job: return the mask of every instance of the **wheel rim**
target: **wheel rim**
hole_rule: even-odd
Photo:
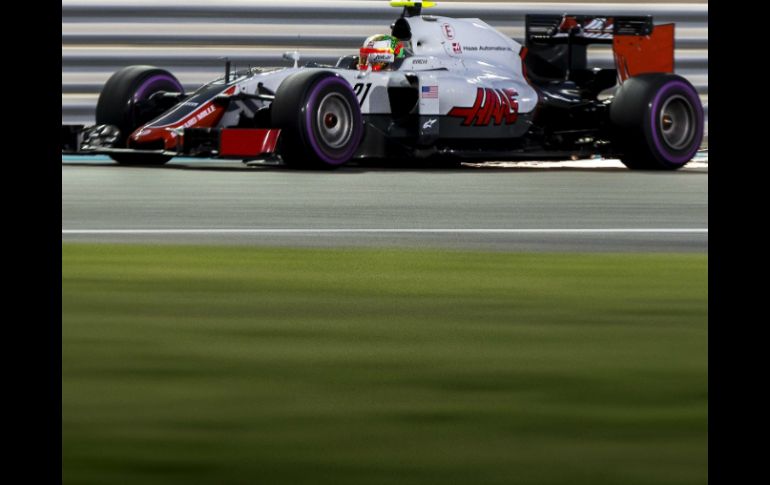
[[[660,131],[663,140],[671,149],[680,150],[688,148],[695,134],[696,126],[694,109],[688,100],[684,97],[680,95],[676,95],[667,99],[660,110],[658,121]]]
[[[338,149],[346,146],[350,140],[353,134],[353,111],[347,99],[338,93],[330,93],[321,100],[318,108],[316,121],[320,137],[324,144],[333,149]]]

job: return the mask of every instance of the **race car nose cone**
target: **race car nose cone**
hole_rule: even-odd
[[[176,146],[178,134],[170,130],[163,128],[144,128],[136,131],[129,136],[129,146],[137,147],[142,146],[148,146],[148,144],[156,145],[160,144],[165,149],[172,149]]]

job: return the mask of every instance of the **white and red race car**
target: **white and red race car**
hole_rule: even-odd
[[[454,164],[464,160],[529,160],[590,158],[596,155],[620,159],[631,169],[679,169],[694,157],[702,141],[705,115],[696,89],[684,78],[674,74],[674,24],[654,26],[651,17],[607,17],[572,15],[527,15],[524,47],[478,19],[456,19],[422,14],[433,2],[395,1],[390,4],[404,8],[387,35],[398,43],[393,52],[378,50],[373,43],[327,67],[311,63],[299,67],[299,53],[287,53],[295,67],[231,71],[227,62],[224,75],[188,95],[172,73],[152,66],[129,66],[111,75],[98,98],[95,126],[62,125],[62,152],[70,154],[106,154],[123,164],[163,164],[176,155],[246,159],[279,159],[289,166],[307,168],[333,168],[357,159],[430,160]],[[612,44],[615,61],[614,69],[590,68],[587,64],[588,44]]]

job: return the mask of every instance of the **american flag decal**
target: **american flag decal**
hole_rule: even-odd
[[[422,98],[437,99],[438,97],[438,86],[422,86],[421,90],[422,94]]]

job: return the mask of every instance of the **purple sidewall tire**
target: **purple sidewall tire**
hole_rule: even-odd
[[[162,114],[162,110],[139,113],[136,108],[137,103],[148,99],[155,92],[165,90],[184,92],[183,86],[171,73],[153,66],[136,65],[126,67],[114,73],[106,82],[97,101],[96,114],[96,124],[107,124],[117,126],[121,133],[121,144],[124,144],[128,136],[137,128],[158,115]]]
[[[704,126],[704,113],[698,94],[690,84],[680,80],[675,79],[670,81],[660,88],[652,101],[649,113],[649,125],[651,141],[658,155],[664,163],[673,167],[682,167],[693,158],[698,150],[703,136]],[[694,115],[695,129],[693,136],[693,141],[698,141],[685,150],[677,152],[671,150],[666,146],[659,128],[658,117],[666,96],[677,94],[684,96],[692,106]]]
[[[351,159],[357,150],[363,135],[363,121],[357,99],[349,85],[343,78],[335,76],[323,79],[312,86],[308,95],[304,110],[306,133],[306,139],[309,147],[320,160],[329,165],[334,166],[342,165]],[[350,103],[353,119],[351,125],[352,133],[348,144],[339,155],[330,156],[324,148],[323,143],[319,138],[314,127],[314,118],[321,96],[326,90],[337,86],[341,92],[349,92],[355,102]]]
[[[297,72],[284,79],[276,91],[275,98],[270,108],[271,126],[281,129],[278,152],[287,166],[302,169],[332,169],[343,165],[356,155],[364,136],[364,124],[358,99],[348,81],[337,73],[318,69],[309,69]],[[335,129],[336,124],[326,125],[327,114],[333,119],[332,123],[340,123],[340,129]]]
[[[161,91],[184,92],[183,86],[171,73],[153,66],[143,65],[127,66],[114,73],[106,82],[100,94],[96,108],[96,125],[112,125],[120,131],[115,146],[121,148],[128,146],[128,140],[131,133],[166,111],[167,106],[148,103],[141,107],[137,106],[141,101],[147,101],[152,94]],[[114,160],[127,165],[161,165],[172,158],[166,155],[143,155],[132,153],[110,154]]]
[[[184,88],[178,80],[172,76],[167,74],[157,74],[146,79],[138,86],[133,96],[134,102],[145,99],[155,92],[154,88],[163,87],[163,85],[174,85],[178,91],[184,93]]]
[[[609,109],[610,135],[613,155],[618,156],[625,165],[632,169],[653,170],[676,170],[687,164],[696,154],[702,141],[704,130],[704,111],[697,91],[684,77],[671,73],[645,73],[627,79],[616,92]]]

